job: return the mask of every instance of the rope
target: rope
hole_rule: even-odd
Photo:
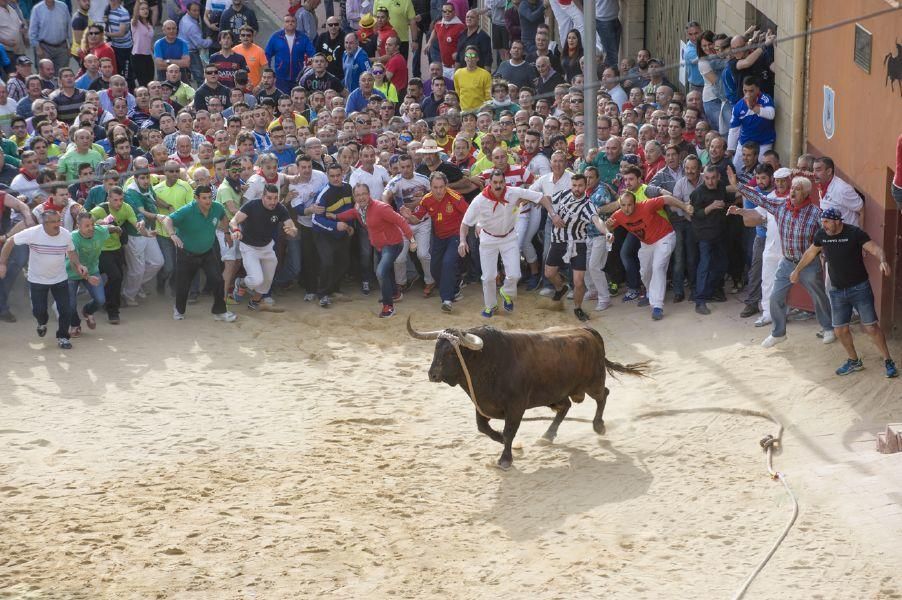
[[[464,372],[469,390],[469,396],[479,414],[487,420],[492,419],[482,411],[476,399],[475,390],[472,384],[471,378],[465,361],[460,349],[460,339],[456,336],[446,331],[442,331],[438,337],[446,340],[451,344],[455,351]]]
[[[642,419],[688,413],[709,412],[759,417],[770,421],[778,427],[775,435],[770,434],[763,438],[759,443],[765,453],[766,469],[771,479],[780,481],[792,503],[792,514],[784,528],[765,556],[746,579],[736,593],[732,596],[733,600],[742,600],[754,580],[761,572],[785,539],[796,520],[799,512],[798,501],[788,483],[785,474],[773,469],[773,451],[780,446],[784,429],[783,425],[769,413],[747,409],[712,407],[707,408],[681,409],[655,411],[641,414],[638,418]]]

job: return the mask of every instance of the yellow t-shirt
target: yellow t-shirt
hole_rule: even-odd
[[[294,122],[297,127],[306,127],[310,125],[304,116],[296,113],[294,113]],[[267,130],[270,131],[277,125],[281,125],[283,121],[283,117],[279,117],[274,120],[268,125]]]
[[[490,72],[478,67],[472,71],[465,68],[460,68],[455,71],[453,78],[455,91],[458,93],[461,111],[475,110],[491,99],[491,87],[492,81]]]

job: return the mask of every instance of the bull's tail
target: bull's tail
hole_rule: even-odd
[[[618,374],[624,374],[641,377],[648,377],[649,361],[638,362],[638,363],[623,364],[611,361],[605,358],[605,366],[607,373],[616,378]]]

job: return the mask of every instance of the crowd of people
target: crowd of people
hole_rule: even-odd
[[[770,329],[765,348],[785,340],[790,285],[799,280],[811,296],[824,344],[839,338],[850,354],[840,375],[862,368],[848,329],[859,318],[884,356],[887,377],[897,374],[874,312],[862,251],[876,255],[889,276],[885,254],[859,227],[864,201],[827,157],[799,156],[790,169],[775,151],[773,33],[752,30],[730,37],[687,23],[684,56],[656,59],[646,50],[620,59],[619,0],[596,0],[598,65],[585,65],[583,15],[571,1],[488,0],[481,9],[462,1],[326,1],[323,26],[316,15],[320,0],[292,0],[279,30],[262,40],[259,17],[247,1],[76,0],[72,8],[57,0],[26,3],[0,0],[0,60],[9,73],[0,90],[0,184],[5,187],[0,235],[0,320],[14,322],[8,299],[18,273],[25,268],[39,336],[46,335],[50,294],[59,318],[56,338],[63,349],[104,311],[110,324],[119,324],[121,308],[138,306],[152,293],[172,296],[176,321],[206,292],[216,320],[235,321],[235,307],[275,311],[275,297],[296,288],[324,309],[354,288],[366,297],[378,289],[385,319],[407,292],[435,298],[440,309],[451,313],[465,286],[482,284],[483,318],[514,309],[518,289],[569,302],[579,322],[610,308],[615,295],[662,320],[669,291],[671,305],[690,300],[700,316],[733,294],[744,303],[740,315]],[[584,105],[588,99],[597,111],[597,147],[586,145]],[[667,61],[684,60],[687,81],[679,87],[667,79]],[[600,89],[584,90],[585,68],[598,70]],[[82,288],[89,301],[78,308]]]

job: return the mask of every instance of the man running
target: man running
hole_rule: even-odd
[[[479,254],[482,267],[482,282],[485,307],[481,314],[485,318],[491,318],[497,309],[497,267],[499,254],[504,267],[505,277],[500,293],[504,310],[511,313],[514,309],[513,299],[517,294],[517,284],[520,278],[520,247],[516,230],[521,204],[541,202],[552,215],[551,199],[539,192],[507,185],[507,176],[504,170],[497,168],[491,171],[488,185],[470,204],[461,222],[458,252],[463,259],[469,251],[466,239],[471,226],[479,226]]]
[[[94,315],[105,303],[104,285],[100,276],[100,258],[107,241],[113,233],[119,234],[122,230],[114,225],[104,225],[95,223],[93,216],[87,212],[80,212],[76,219],[77,230],[71,234],[74,247],[81,263],[89,274],[85,277],[80,274],[70,260],[65,260],[68,277],[68,289],[71,308],[69,330],[70,338],[79,337],[81,333],[81,321],[77,307],[77,295],[80,287],[84,287],[92,299],[82,308],[82,315],[85,319],[89,329],[95,329],[96,323]]]
[[[19,232],[6,241],[0,254],[0,279],[5,278],[7,273],[7,263],[15,245],[29,245],[29,257],[27,273],[33,314],[37,321],[37,333],[39,337],[45,337],[47,331],[48,313],[48,292],[52,294],[53,298],[57,305],[58,321],[56,336],[60,349],[72,349],[68,330],[71,306],[69,301],[68,278],[66,267],[67,256],[74,270],[82,277],[88,277],[88,270],[80,263],[69,231],[61,227],[61,214],[51,209],[42,214],[42,224],[33,226]]]
[[[243,288],[253,292],[247,307],[252,310],[270,310],[269,305],[262,301],[265,294],[269,293],[278,262],[274,248],[274,240],[280,224],[286,235],[294,238],[298,233],[286,207],[279,202],[279,189],[276,185],[268,183],[264,186],[262,199],[250,200],[242,206],[229,222],[229,226],[233,242],[240,242],[240,249],[246,276],[236,279],[234,294],[236,301],[243,295]]]

